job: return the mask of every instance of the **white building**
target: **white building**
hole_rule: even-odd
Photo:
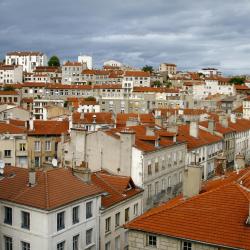
[[[44,53],[40,52],[30,51],[13,51],[15,52],[10,52],[6,54],[5,60],[5,64],[8,65],[22,65],[23,67],[23,71],[29,72],[33,72],[34,69],[38,66],[46,66],[47,64],[47,57]]]
[[[23,81],[23,67],[19,65],[0,65],[0,84],[11,84],[21,82]]]
[[[243,101],[243,117],[244,119],[248,119],[249,121],[250,117],[250,99],[249,97],[247,98]]]
[[[204,76],[205,74],[205,77],[217,76],[221,75],[221,71],[220,73],[219,70],[215,68],[204,68],[198,71],[198,72],[203,74]]]
[[[104,62],[104,66],[119,67],[119,68],[123,66],[124,65],[120,62],[115,60],[109,60]]]
[[[80,178],[81,173],[73,174],[72,171],[65,169],[57,169],[33,171],[26,169],[14,167],[5,167],[4,173],[0,178],[0,221],[0,249],[22,249],[49,250],[53,249],[62,250],[73,249],[71,250],[84,249],[99,249],[99,231],[100,215],[99,211],[101,204],[101,190],[96,186],[83,181]]]
[[[81,64],[86,63],[87,67],[87,69],[92,69],[93,67],[92,57],[90,56],[85,55],[82,55],[78,56],[78,62],[83,63]]]

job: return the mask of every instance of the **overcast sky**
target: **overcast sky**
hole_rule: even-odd
[[[250,73],[250,0],[135,0],[0,0],[0,58],[3,58],[6,52],[14,50],[38,50],[44,52],[49,56],[54,54],[59,56],[61,60],[69,59],[74,61],[79,53],[93,55],[94,66],[98,67],[102,65],[103,61],[110,59],[115,59],[126,64],[140,67],[147,64],[157,67],[162,62],[175,62],[180,70],[197,70],[203,67],[217,67],[225,73]]]

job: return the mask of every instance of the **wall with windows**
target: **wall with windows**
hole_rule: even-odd
[[[111,250],[120,250],[125,249],[128,245],[128,239],[127,241],[128,231],[122,227],[124,224],[132,220],[142,214],[143,210],[142,203],[142,192],[134,197],[130,198],[102,211],[101,212],[100,232],[101,242],[100,249]]]
[[[137,250],[146,249],[155,249],[164,250],[168,249],[175,250],[200,250],[198,249],[205,250],[214,250],[223,249],[221,248],[212,246],[200,243],[198,243],[190,241],[182,240],[174,238],[163,236],[151,234],[144,232],[135,231],[130,230],[128,236],[129,245],[129,249]]]
[[[5,244],[12,244],[13,249],[28,250],[30,245],[30,249],[43,250],[56,249],[61,250],[74,249],[73,245],[79,247],[77,249],[84,249],[88,247],[95,249],[99,249],[99,209],[101,202],[100,196],[76,202],[64,207],[49,212],[29,207],[1,201],[0,206],[0,249],[5,250]],[[73,218],[73,208],[78,206],[78,213],[75,220]],[[11,221],[9,214],[6,221],[6,207],[11,208]],[[58,214],[60,213],[64,214],[61,218],[61,226],[58,228]],[[86,212],[86,204],[91,202],[91,212]],[[22,213],[26,211],[26,215]]]

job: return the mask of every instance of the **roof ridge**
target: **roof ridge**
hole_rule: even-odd
[[[44,174],[45,176],[45,197],[46,207],[48,210],[49,206],[49,196],[48,183],[47,172],[46,170]]]
[[[250,192],[250,190],[242,185],[236,182],[236,184],[235,182],[236,186],[239,190],[245,197],[248,201],[249,203],[250,201],[250,195],[246,195],[248,194],[245,192]]]
[[[123,194],[118,191],[111,185],[102,178],[99,174],[95,173],[95,174],[100,180],[101,178],[101,182],[102,181],[108,186],[116,193],[120,195],[121,195]]]

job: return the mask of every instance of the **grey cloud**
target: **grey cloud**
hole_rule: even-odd
[[[49,55],[56,54],[63,59],[75,59],[80,52],[92,55],[96,66],[100,66],[105,59],[116,59],[128,64],[140,67],[145,64],[151,64],[156,67],[160,62],[176,62],[180,69],[196,70],[205,66],[216,66],[226,73],[248,73],[250,51],[249,44],[250,34],[248,25],[250,21],[250,2],[246,0],[240,0],[236,2],[232,0],[205,0],[201,1],[195,0],[177,0],[173,1],[167,0],[108,0],[104,1],[98,0],[89,1],[85,0],[45,0],[41,1],[33,0],[0,0],[0,57],[4,57],[6,52],[12,50],[41,50]]]

